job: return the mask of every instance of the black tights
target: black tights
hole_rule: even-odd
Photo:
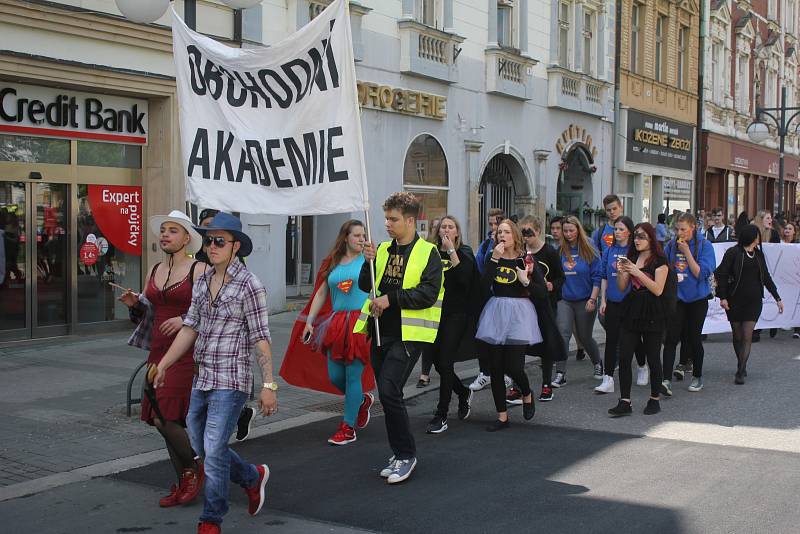
[[[756,322],[752,321],[731,321],[730,323],[732,328],[734,349],[737,357],[738,365],[737,371],[741,372],[746,370],[746,366],[750,355],[754,329]]]
[[[154,421],[155,426],[164,439],[169,453],[170,459],[179,481],[184,469],[196,469],[195,453],[191,445],[187,431],[179,422],[173,421],[167,421],[164,423],[157,417]]]
[[[651,398],[659,399],[662,378],[661,351],[663,332],[659,331],[651,332],[637,332],[629,330],[623,327],[620,333],[619,356],[619,368],[620,390],[622,399],[630,400],[631,396],[632,376],[632,363],[634,352],[641,347],[645,353],[650,375]]]
[[[506,412],[506,392],[504,380],[504,375],[508,375],[520,389],[524,397],[531,394],[530,384],[524,369],[525,354],[527,345],[486,345],[490,359],[491,369],[491,388],[497,413]]]

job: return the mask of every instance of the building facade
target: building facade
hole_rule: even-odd
[[[614,192],[622,198],[626,213],[636,220],[654,221],[658,213],[670,212],[675,209],[686,211],[694,208],[694,177],[697,136],[698,77],[700,10],[696,0],[655,0],[649,1],[621,0],[620,33],[619,113],[616,122]]]
[[[698,206],[707,208],[722,207],[728,219],[745,210],[751,218],[760,210],[794,212],[800,161],[800,139],[794,127],[786,139],[784,207],[777,207],[779,163],[777,134],[772,128],[773,138],[761,144],[752,143],[747,134],[747,128],[756,119],[756,106],[776,108],[780,105],[781,88],[786,87],[787,106],[798,106],[798,0],[761,1],[707,0],[707,25],[709,32],[703,51],[705,56],[702,150]]]
[[[393,191],[410,190],[423,199],[418,231],[426,233],[434,219],[450,212],[460,220],[466,241],[475,247],[485,233],[487,208],[500,207],[510,214],[576,212],[592,223],[603,196],[611,192],[611,140],[613,135],[614,11],[611,0],[351,0],[350,5],[371,208],[369,212],[312,217],[240,214],[255,244],[248,265],[266,285],[272,310],[285,309],[287,297],[308,295],[316,271],[344,219],[369,217],[374,241],[386,240],[381,203]],[[194,218],[203,206],[187,206],[179,143],[177,106],[168,14],[154,24],[136,24],[119,15],[114,0],[0,1],[0,81],[4,114],[0,123],[0,208],[7,273],[0,287],[0,341],[118,328],[128,319],[109,282],[139,289],[153,264],[164,259],[145,222],[150,215],[185,207]],[[236,13],[217,0],[197,2],[197,30],[232,46],[257,47],[276,42],[297,30],[323,10],[329,0],[265,0],[257,7]],[[175,3],[180,14],[186,2]]]

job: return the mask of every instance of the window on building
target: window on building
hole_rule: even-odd
[[[77,141],[77,165],[140,169],[142,166],[142,150],[141,146],[112,143],[93,142],[85,141]]]
[[[438,28],[441,26],[442,15],[440,11],[441,0],[418,0],[416,4],[416,19],[423,24],[431,27]]]
[[[713,42],[712,47],[712,101],[718,105],[722,104],[722,91],[723,87],[722,80],[722,50],[723,46],[721,42]]]
[[[564,68],[569,68],[570,64],[569,60],[571,15],[572,7],[568,2],[560,2],[559,7],[559,14],[558,18],[559,26],[558,32],[559,40],[559,65]]]
[[[738,83],[738,109],[740,113],[748,114],[750,106],[750,96],[749,92],[750,84],[750,71],[749,56],[742,54],[738,57],[737,79]]]
[[[655,44],[655,81],[664,82],[664,65],[665,61],[664,48],[665,40],[666,20],[666,16],[659,15],[656,21]]]
[[[424,233],[428,231],[430,223],[435,219],[440,218],[448,213],[447,206],[448,187],[449,183],[447,160],[444,152],[438,141],[433,137],[427,134],[422,134],[414,139],[408,149],[404,163],[403,176],[404,190],[414,193],[421,202],[421,209],[418,219],[418,230]]]
[[[772,69],[768,69],[767,76],[765,94],[764,102],[766,107],[775,107],[777,100],[777,72]]]
[[[594,65],[595,49],[595,23],[596,17],[593,12],[585,11],[584,14],[583,39],[583,47],[582,70],[585,74],[594,75],[595,71]]]
[[[640,37],[640,27],[642,6],[635,2],[632,4],[631,17],[630,44],[630,65],[629,67],[632,72],[639,72],[639,61]]]
[[[778,0],[769,0],[768,3],[768,18],[772,20],[777,20],[777,8]]]
[[[0,161],[31,163],[70,164],[70,141],[66,140],[10,135],[0,135]]]
[[[310,0],[309,5],[309,20],[313,20],[315,18],[327,7],[328,3],[326,0]]]
[[[796,8],[796,0],[787,0],[786,4],[787,8],[785,26],[787,32],[791,34],[795,34],[797,13]]]
[[[498,43],[500,46],[514,48],[513,24],[514,8],[514,0],[498,0],[497,13],[497,29]]]
[[[687,90],[688,66],[689,29],[687,27],[681,26],[678,33],[677,82],[677,87],[682,90]]]

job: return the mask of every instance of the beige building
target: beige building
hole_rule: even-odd
[[[655,220],[657,214],[674,209],[693,209],[694,173],[696,154],[698,95],[698,51],[700,18],[698,2],[694,0],[622,0],[620,24],[620,111],[617,122],[615,192],[626,200],[626,211],[637,220]]]

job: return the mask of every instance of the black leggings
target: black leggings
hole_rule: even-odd
[[[453,392],[463,398],[469,391],[454,372],[454,358],[458,356],[458,351],[463,339],[467,334],[469,320],[466,314],[452,314],[442,318],[436,340],[423,353],[423,363],[426,356],[432,361],[441,378],[436,415],[446,418],[448,413],[449,406]]]
[[[662,381],[660,354],[663,335],[662,331],[648,332],[635,332],[622,327],[621,331],[619,352],[620,356],[619,367],[619,373],[621,398],[630,400],[632,383],[632,361],[634,352],[639,345],[643,347],[649,369],[651,393],[651,397],[659,399],[660,388]]]
[[[693,365],[693,376],[698,378],[702,376],[704,353],[703,343],[701,338],[703,325],[708,311],[708,300],[702,299],[690,303],[686,303],[679,300],[675,312],[668,321],[666,337],[663,349],[663,375],[667,380],[671,379],[675,359],[677,344],[681,343],[680,356],[680,363],[686,365],[691,358]]]
[[[524,369],[524,362],[527,345],[486,345],[491,363],[491,389],[497,413],[507,412],[506,401],[506,390],[504,380],[504,375],[508,375],[519,388],[524,396],[531,395],[531,390],[529,381]]]
[[[737,372],[745,371],[751,350],[753,333],[756,321],[731,321],[732,334],[734,350],[737,357]]]
[[[624,309],[622,303],[607,301],[606,311],[604,315],[600,315],[600,321],[606,332],[606,340],[604,352],[604,371],[607,376],[613,377],[617,364],[622,326],[625,319],[624,314]],[[643,367],[646,363],[646,357],[644,348],[641,344],[636,347],[635,352],[636,359],[639,367]]]

